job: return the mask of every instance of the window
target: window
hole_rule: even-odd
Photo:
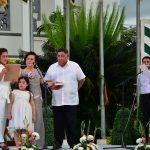
[[[3,31],[10,31],[10,0],[8,0],[7,3],[6,7],[4,8],[1,7],[0,10],[0,30]]]

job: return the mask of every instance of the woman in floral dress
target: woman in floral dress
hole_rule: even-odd
[[[34,125],[34,131],[40,134],[40,139],[36,141],[36,143],[40,149],[43,149],[45,142],[45,131],[43,118],[42,105],[43,100],[42,98],[41,85],[40,87],[41,81],[41,77],[38,72],[37,69],[34,68],[34,65],[37,61],[37,57],[36,53],[32,52],[28,52],[25,57],[24,59],[26,66],[27,67],[21,70],[21,75],[29,77],[30,85],[30,90],[33,94],[35,101],[36,117],[36,121]]]

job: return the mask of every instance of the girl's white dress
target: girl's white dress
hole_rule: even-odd
[[[14,130],[17,129],[27,129],[33,131],[34,127],[34,124],[32,122],[32,108],[30,102],[29,102],[32,95],[31,92],[27,91],[17,90],[18,89],[12,91],[12,92],[14,95],[14,102],[12,106],[12,118],[9,122],[9,129],[11,134],[13,135]]]
[[[6,122],[6,117],[7,107],[7,103],[11,102],[10,101],[9,97],[10,91],[10,83],[8,82],[4,82],[4,75],[1,81],[0,79],[0,142],[4,142],[4,138],[3,138]],[[1,63],[0,66],[0,73],[4,67]]]

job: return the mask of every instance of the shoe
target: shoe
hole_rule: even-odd
[[[61,146],[57,144],[55,144],[54,143],[53,150],[57,150],[61,148]]]
[[[71,150],[72,148],[73,150],[73,145],[69,145]]]

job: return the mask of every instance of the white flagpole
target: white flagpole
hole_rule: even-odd
[[[22,49],[26,51],[30,51],[30,19],[29,21],[30,15],[30,10],[29,1],[26,2],[22,1]]]
[[[63,4],[66,4],[66,10],[65,14],[66,18],[66,47],[68,50],[70,56],[70,0],[65,0],[65,3]],[[64,5],[64,7],[65,7],[65,6]]]
[[[99,64],[100,68],[99,67],[100,71],[100,75],[101,79],[100,86],[100,97],[101,113],[101,126],[102,130],[101,131],[101,135],[102,139],[105,139],[106,137],[106,132],[105,117],[105,112],[104,97],[104,93],[103,95],[104,91],[103,93],[104,89],[104,47],[103,32],[103,0],[101,0],[99,1],[100,7],[100,27],[99,25],[100,29],[100,46],[99,48],[100,60]]]
[[[140,71],[140,67],[139,69],[140,63],[140,49],[141,45],[140,47],[141,43],[141,39],[140,28],[140,0],[136,0],[136,48],[137,46],[136,51],[136,60],[137,58],[136,65],[137,66],[136,73],[138,74]],[[139,107],[139,96],[138,87],[137,90],[137,104]],[[138,109],[137,111],[137,116],[138,114]]]
[[[29,6],[30,12],[29,10],[30,14],[30,51],[34,51],[34,42],[33,29],[33,9],[32,0],[29,0]]]

